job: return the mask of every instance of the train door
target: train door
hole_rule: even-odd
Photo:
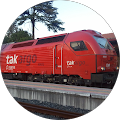
[[[62,71],[62,51],[63,53],[62,49],[62,45],[58,44],[59,45],[55,45],[53,53],[54,53],[54,57],[53,60],[54,58],[53,67],[53,74],[63,74]]]

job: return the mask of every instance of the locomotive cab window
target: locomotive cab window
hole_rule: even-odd
[[[88,50],[84,42],[82,41],[77,41],[75,42],[71,42],[70,44],[71,48],[75,51],[79,51]]]
[[[93,36],[97,43],[99,44],[100,48],[108,49],[113,50],[113,49],[107,40],[107,39],[99,37]]]

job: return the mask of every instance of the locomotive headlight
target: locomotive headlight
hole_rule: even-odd
[[[119,70],[119,67],[116,67],[116,70]]]
[[[105,67],[101,67],[101,70],[104,71],[105,69]]]

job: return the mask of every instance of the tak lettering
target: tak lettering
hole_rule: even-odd
[[[15,53],[14,56],[11,56],[7,55],[6,60],[7,58],[7,62],[5,63],[10,64],[17,64],[17,59],[18,57]]]

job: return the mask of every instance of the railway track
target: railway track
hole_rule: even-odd
[[[70,119],[78,117],[83,115],[85,114],[76,113],[62,110],[50,108],[42,106],[32,104],[21,102],[18,101],[19,104],[29,111],[34,112],[45,114],[50,115],[56,116],[61,118]]]

